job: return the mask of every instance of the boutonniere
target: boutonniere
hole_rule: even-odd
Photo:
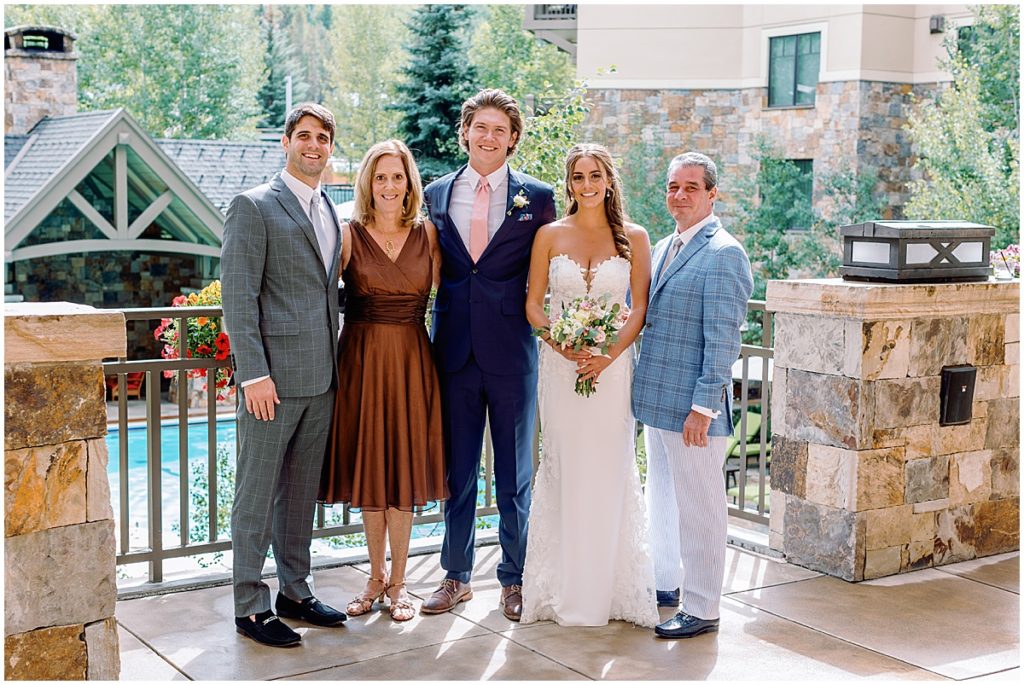
[[[512,198],[513,209],[522,209],[528,206],[530,202],[529,198],[525,195],[524,189],[520,188],[519,192]],[[506,214],[511,217],[512,210],[510,209]]]

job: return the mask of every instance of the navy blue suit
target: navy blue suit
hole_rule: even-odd
[[[475,264],[448,213],[454,181],[467,167],[429,183],[424,192],[429,218],[436,227],[444,265],[435,303],[431,333],[441,384],[449,498],[445,510],[446,531],[440,559],[448,578],[469,582],[474,562],[475,514],[485,421],[489,417],[494,450],[496,499],[500,516],[499,539],[504,554],[496,572],[501,585],[521,584],[525,553],[532,473],[532,447],[536,421],[537,345],[525,315],[526,287],[532,243],[538,227],[555,220],[553,187],[509,168],[506,218]],[[524,195],[529,204],[517,208],[512,197]]]

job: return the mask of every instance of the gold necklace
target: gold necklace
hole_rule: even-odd
[[[374,233],[378,234],[384,239],[384,251],[389,260],[394,261],[396,246],[392,239],[388,238],[387,236],[403,232],[402,229],[390,233],[386,233],[376,228],[367,227]]]

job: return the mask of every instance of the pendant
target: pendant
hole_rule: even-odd
[[[388,258],[393,260],[395,250],[395,246],[392,240],[388,239],[385,243],[385,252]]]

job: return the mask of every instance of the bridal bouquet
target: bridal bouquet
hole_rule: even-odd
[[[608,295],[596,299],[589,296],[578,297],[567,304],[563,303],[562,314],[547,327],[536,329],[534,334],[541,337],[546,331],[557,346],[564,350],[571,348],[577,351],[586,348],[595,353],[607,354],[610,347],[618,338],[618,332],[628,317],[629,309],[617,303],[608,304]],[[584,379],[578,374],[574,391],[585,398],[596,392],[593,379]]]

